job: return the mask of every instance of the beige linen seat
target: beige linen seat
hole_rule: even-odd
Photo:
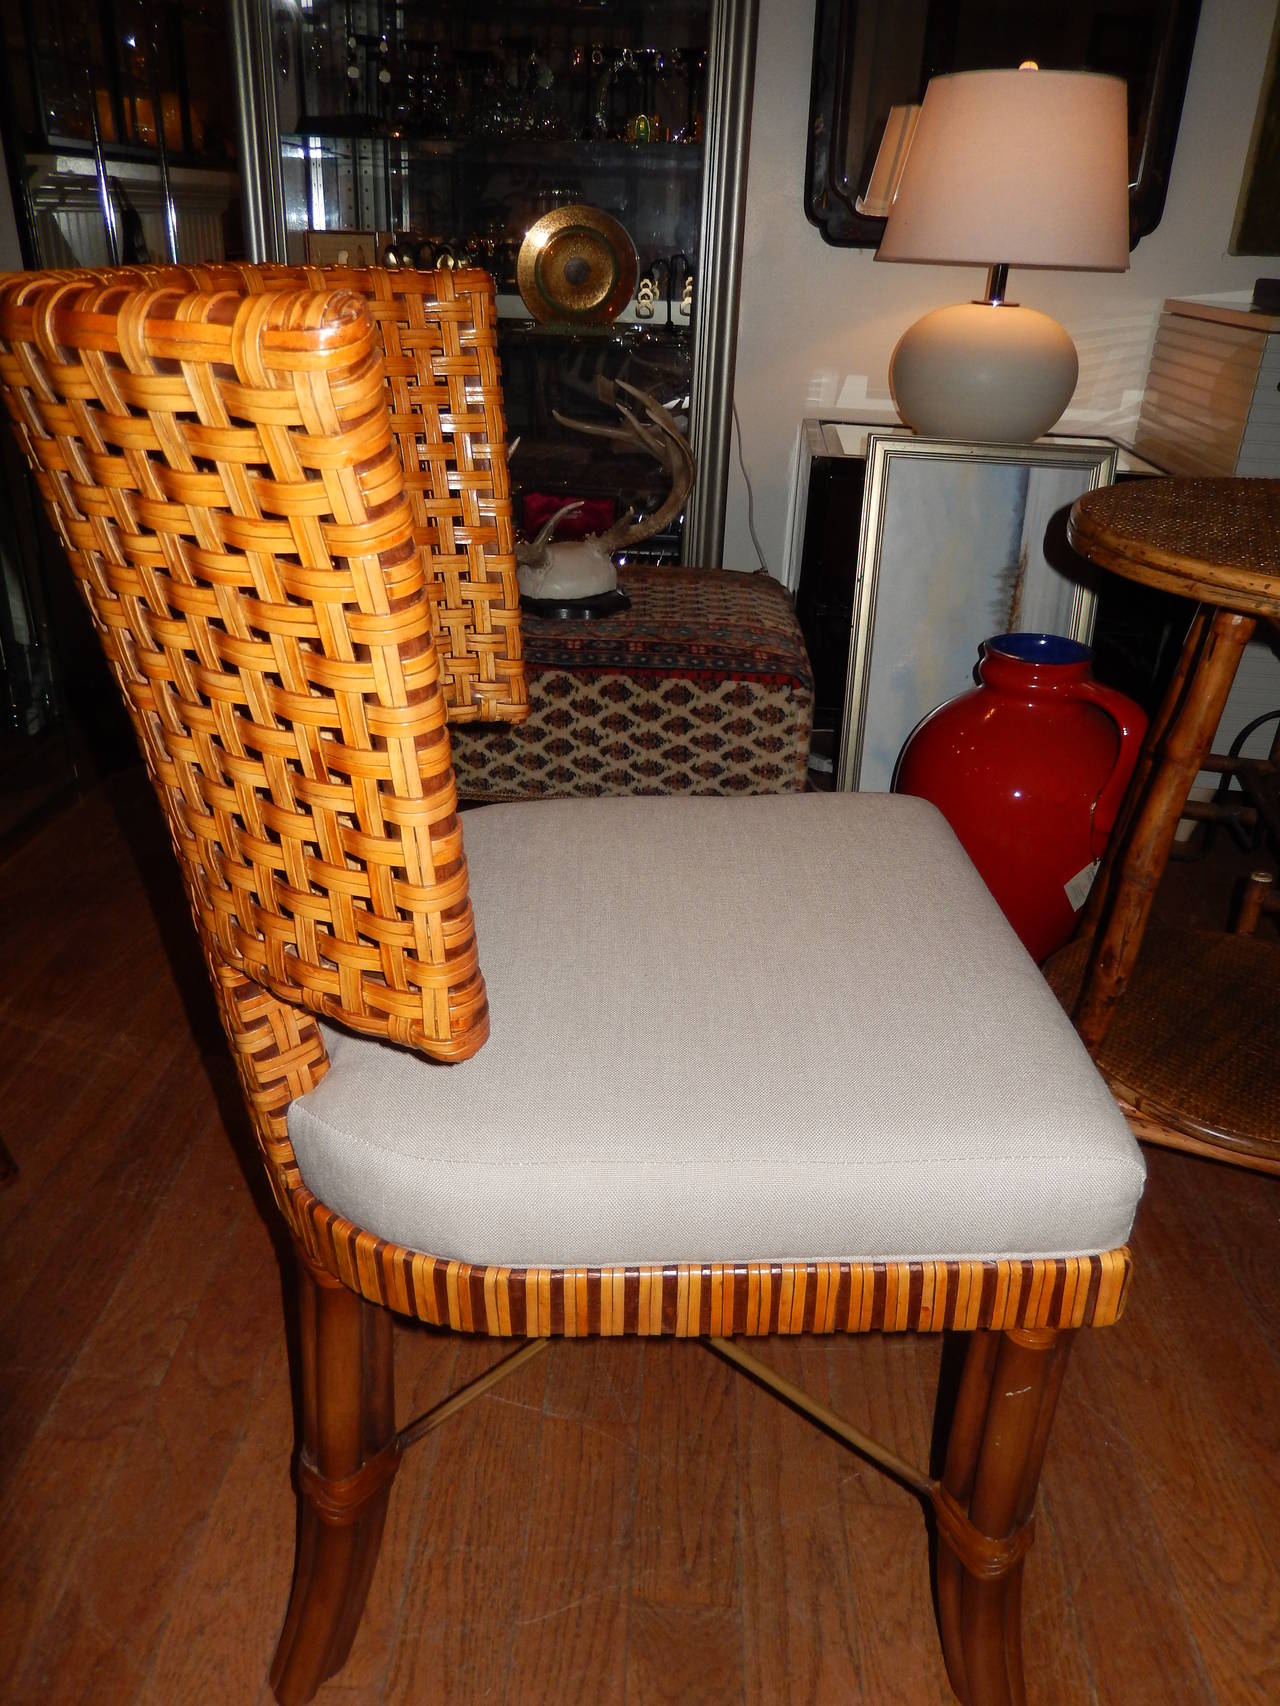
[[[1038,1479],[1073,1330],[1118,1318],[1131,1270],[1125,1240],[1143,1181],[1138,1151],[1068,1024],[939,816],[919,801],[870,796],[584,801],[457,810],[448,717],[475,717],[475,699],[441,676],[437,635],[463,676],[465,598],[442,585],[439,553],[474,555],[496,599],[512,568],[501,407],[492,360],[475,362],[471,334],[438,353],[469,422],[439,411],[430,514],[415,516],[396,438],[422,451],[402,410],[389,417],[382,357],[365,299],[344,291],[189,292],[28,274],[0,283],[0,390],[89,606],[165,814],[271,1189],[293,1244],[298,1282],[299,1517],[294,1585],[270,1680],[284,1706],[306,1701],[345,1662],[365,1605],[399,1458],[418,1438],[559,1335],[695,1335],[781,1391],[785,1387],[734,1340],[746,1334],[961,1330],[970,1335],[940,1476],[930,1477],[800,1394],[785,1392],[923,1497],[935,1523],[938,1618],[949,1677],[968,1706],[1020,1706],[1020,1588]],[[396,1425],[392,1311],[444,1327],[523,1340],[515,1354],[433,1413]],[[509,611],[503,698],[518,699],[518,611]]]
[[[494,1018],[489,1043],[472,1059],[444,1069],[408,1051],[325,1027],[332,1071],[288,1110],[289,1135],[305,1182],[330,1207],[384,1239],[479,1265],[574,1267],[834,1258],[854,1252],[870,1261],[1017,1259],[1108,1251],[1127,1238],[1144,1171],[1134,1140],[1042,977],[1018,943],[941,815],[927,803],[878,794],[784,797],[574,801],[484,807],[464,816],[471,891]]]

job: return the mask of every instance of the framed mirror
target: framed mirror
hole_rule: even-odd
[[[872,173],[893,110],[921,100],[930,76],[955,71],[1012,67],[1030,58],[1046,69],[1088,69],[1124,77],[1129,90],[1130,248],[1158,225],[1163,209],[1199,14],[1200,0],[817,0],[805,211],[831,244],[875,247],[885,222],[864,207]]]

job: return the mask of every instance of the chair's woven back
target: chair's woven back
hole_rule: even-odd
[[[382,359],[365,303],[348,291],[181,295],[26,274],[0,286],[0,389],[85,595],[167,815],[198,925],[215,973],[243,973],[281,998],[447,1060],[471,1055],[487,1035],[487,1003],[478,965],[427,580],[385,400]]]
[[[220,263],[179,267],[154,266],[84,274],[108,281],[195,291],[229,290],[252,294],[290,289],[350,289],[364,296],[383,349],[389,407],[413,514],[415,540],[429,553],[429,597],[449,721],[521,721],[528,713],[497,340],[497,316],[493,280],[478,268],[432,271]]]

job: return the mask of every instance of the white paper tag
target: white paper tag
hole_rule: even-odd
[[[1095,859],[1080,870],[1064,885],[1066,895],[1074,911],[1078,912],[1085,904],[1100,866],[1100,861]]]

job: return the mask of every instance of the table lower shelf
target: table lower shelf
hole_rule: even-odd
[[[1153,924],[1147,930],[1133,974],[1096,1061],[1140,1138],[1280,1174],[1280,942],[1267,937],[1246,937]],[[1044,973],[1065,1009],[1070,1011],[1081,984],[1089,943],[1075,940],[1048,961]]]

